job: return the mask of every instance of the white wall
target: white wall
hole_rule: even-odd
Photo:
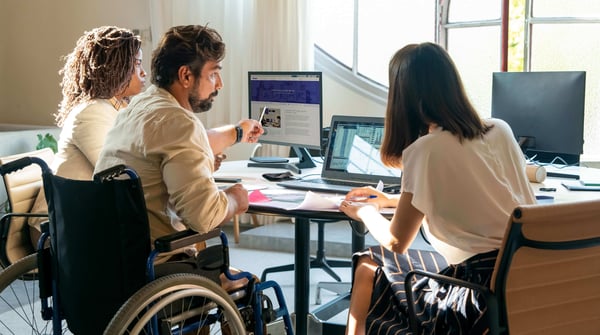
[[[385,106],[367,98],[363,95],[345,85],[324,72],[323,81],[323,100],[324,126],[328,126],[332,115],[338,114],[364,116],[379,116],[383,117],[385,114]]]
[[[78,37],[85,31],[101,25],[115,25],[135,29],[148,29],[150,25],[147,0],[105,0],[101,1],[61,0],[0,0],[0,40],[2,47],[0,51],[0,113],[0,123],[7,123],[42,125],[54,125],[54,115],[61,98],[59,83],[60,79],[58,72],[63,64],[61,58],[72,50]],[[150,52],[146,43],[143,47],[145,56],[149,57]]]
[[[61,57],[69,53],[73,48],[76,40],[85,31],[101,25],[115,25],[132,29],[145,30],[143,36],[149,35],[150,22],[148,0],[93,0],[0,0],[0,79],[0,123],[39,125],[49,126],[54,124],[54,114],[61,99],[59,71],[63,64]],[[383,116],[385,107],[368,99],[334,80],[325,73],[324,78],[324,126],[328,125],[332,114],[371,115]],[[143,46],[145,68],[149,71],[149,61],[151,57],[151,41],[145,40]],[[226,89],[234,89],[247,86],[243,85],[230,85]]]

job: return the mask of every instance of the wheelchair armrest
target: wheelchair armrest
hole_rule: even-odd
[[[430,278],[442,283],[454,285],[463,287],[477,291],[482,293],[488,302],[494,302],[493,298],[494,298],[492,291],[487,287],[481,285],[456,278],[435,273],[416,269],[407,273],[404,284],[405,288],[409,318],[409,324],[414,333],[420,333],[420,325],[418,324],[416,316],[417,312],[415,308],[415,303],[413,293],[413,284],[412,279],[417,275]],[[491,303],[489,307],[495,309],[495,302],[493,307]]]
[[[202,234],[189,229],[162,237],[156,239],[154,243],[155,249],[159,252],[168,252],[188,246],[192,245],[196,243],[217,237],[220,235],[220,229],[215,229],[206,233]]]

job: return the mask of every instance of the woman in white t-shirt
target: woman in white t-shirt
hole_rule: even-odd
[[[434,43],[409,44],[395,54],[389,64],[389,92],[384,137],[381,149],[382,160],[386,165],[402,169],[401,195],[389,195],[368,187],[351,190],[339,208],[353,219],[363,222],[380,245],[354,255],[354,277],[347,330],[348,334],[410,333],[403,282],[405,273],[415,268],[436,272],[488,286],[496,258],[511,211],[519,205],[536,203],[525,172],[526,163],[509,126],[503,121],[496,119],[481,119],[467,97],[462,82],[454,64],[445,50]],[[427,333],[457,334],[484,331],[488,327],[479,320],[486,307],[483,297],[468,290],[450,286],[441,286],[425,279],[416,286],[423,294],[416,294],[421,313],[419,321]],[[408,249],[422,225],[435,252]],[[379,207],[397,207],[393,218],[388,220],[378,213]],[[360,197],[373,206],[354,203]]]

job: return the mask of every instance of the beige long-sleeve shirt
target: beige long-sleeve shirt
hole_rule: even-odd
[[[144,191],[150,226],[152,240],[188,227],[199,232],[206,232],[220,225],[227,213],[228,199],[224,193],[218,189],[212,176],[214,168],[214,156],[210,146],[205,128],[193,113],[181,107],[175,98],[166,90],[151,86],[144,92],[133,98],[128,107],[120,111],[112,129],[107,133],[107,138],[95,168],[95,173],[119,164],[124,164],[132,168],[139,174]]]
[[[52,168],[57,175],[70,179],[87,180],[91,180],[94,168],[103,145],[107,133],[113,124],[118,112],[107,99],[95,99],[88,102],[76,106],[69,114],[62,128],[58,145],[58,151],[53,162]]]

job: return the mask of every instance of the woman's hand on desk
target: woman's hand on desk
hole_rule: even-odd
[[[363,218],[374,214],[379,215],[379,207],[377,203],[364,201],[360,202],[354,202],[345,200],[340,203],[339,210],[355,221],[359,221],[364,222]]]
[[[372,204],[376,204],[380,208],[393,208],[397,206],[399,195],[388,194],[369,186],[354,188],[346,194],[345,199],[346,201],[355,202],[359,202]]]

